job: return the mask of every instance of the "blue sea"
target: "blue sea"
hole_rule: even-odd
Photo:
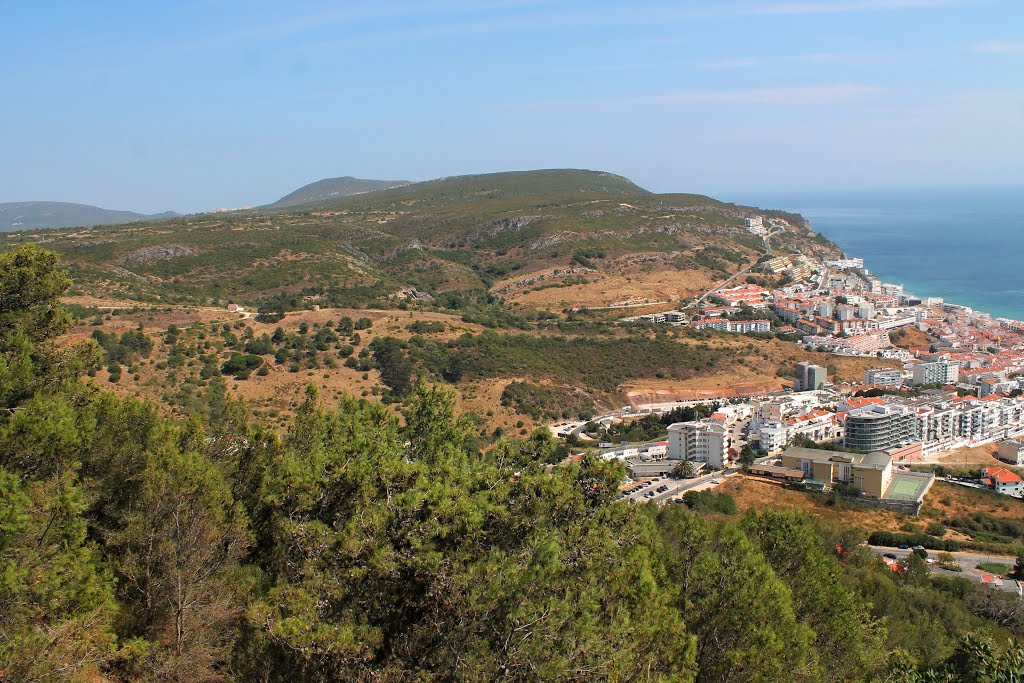
[[[940,296],[951,302],[969,306],[996,316],[1024,320],[1024,187],[984,190],[928,190],[810,193],[746,194],[726,197],[726,201],[799,213],[812,222],[813,228],[841,246],[849,256],[864,258],[866,267],[885,282],[903,283],[907,292],[922,296]]]

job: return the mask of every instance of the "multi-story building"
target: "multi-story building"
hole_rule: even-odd
[[[890,330],[915,325],[918,321],[916,314],[902,314],[900,315],[884,316],[879,318],[874,321],[878,329],[883,330]]]
[[[970,397],[951,397],[938,392],[911,399],[900,399],[901,403],[912,410],[916,416],[918,437],[925,455],[965,446],[974,446],[1002,439],[1013,439],[1024,434],[1024,401],[1018,398],[1011,398],[994,395],[981,399]]]
[[[772,274],[778,274],[783,272],[792,267],[793,265],[789,257],[783,255],[771,258],[763,264],[765,269]]]
[[[756,429],[750,428],[755,436],[760,450],[768,455],[774,455],[782,451],[798,437],[803,437],[819,443],[836,441],[842,437],[842,428],[838,422],[836,414],[823,410],[811,410],[804,413],[781,419],[759,423]]]
[[[808,279],[812,276],[813,272],[812,268],[808,265],[804,264],[798,264],[800,265],[795,265],[785,270],[785,274],[793,280],[793,281],[798,282]]]
[[[913,366],[911,384],[917,386],[932,384],[947,385],[956,384],[959,378],[959,363],[952,361],[919,362]]]
[[[865,319],[872,319],[875,315],[875,310],[874,305],[866,302],[858,304],[856,313],[858,318]]]
[[[914,412],[905,406],[886,404],[880,405],[868,405],[854,409],[847,413],[844,423],[844,445],[850,448],[865,451],[880,451],[909,444],[918,440],[917,421]]]
[[[853,320],[856,316],[857,311],[857,307],[850,304],[839,304],[836,309],[836,316],[838,320],[843,321]]]
[[[755,332],[766,333],[771,331],[771,322],[768,320],[732,320],[725,318],[701,318],[695,320],[691,323],[691,327],[695,329],[713,329],[721,331],[736,333],[750,333]]]
[[[757,235],[765,235],[767,231],[763,223],[763,218],[759,215],[754,217],[745,219],[745,224],[748,231]]]
[[[735,321],[730,321],[729,331],[739,333],[767,333],[771,331],[771,322],[768,320],[739,320]]]
[[[798,391],[808,391],[817,390],[823,387],[827,382],[827,369],[817,365],[806,363],[799,363],[797,366],[794,389]]]
[[[687,322],[687,316],[684,312],[680,311],[671,311],[665,313],[665,322],[672,324],[679,324]]]
[[[879,387],[896,388],[901,387],[903,379],[901,371],[893,368],[873,368],[866,371],[865,376],[865,383]]]
[[[862,269],[864,268],[864,262],[862,258],[845,258],[847,259],[842,259],[826,261],[826,266],[839,270]]]
[[[998,450],[996,456],[999,459],[1012,465],[1019,466],[1024,465],[1024,440],[1020,439],[1008,439],[999,443]]]
[[[723,469],[729,462],[729,453],[730,441],[728,428],[720,422],[711,419],[671,424],[668,428],[669,441],[668,448],[668,458],[675,460],[685,460],[706,463],[716,468]]]

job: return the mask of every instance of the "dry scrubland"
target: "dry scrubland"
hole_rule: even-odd
[[[933,523],[940,523],[947,527],[945,534],[937,538],[962,542],[975,540],[986,541],[981,532],[953,528],[963,525],[957,521],[991,519],[1012,524],[1024,521],[1024,501],[985,491],[937,481],[927,495],[920,515],[916,518],[881,509],[862,506],[832,506],[827,496],[818,496],[787,488],[777,483],[754,477],[738,476],[729,479],[715,490],[733,496],[739,512],[769,508],[800,510],[818,517],[860,529],[867,534],[876,531],[911,532],[910,525],[916,525],[921,531]],[[1003,554],[1013,554],[1011,548],[1003,549]]]
[[[570,373],[558,377],[512,362],[504,368],[500,358],[492,360],[487,376],[467,376],[455,382],[461,409],[479,415],[487,428],[528,429],[544,419],[502,404],[502,393],[511,382],[527,382],[557,396],[572,396],[597,410],[627,402],[640,403],[746,395],[779,390],[790,383],[785,370],[803,359],[833,365],[841,380],[859,379],[872,360],[840,358],[802,351],[790,342],[758,340],[735,335],[712,333],[693,339],[676,330],[679,340],[663,342],[688,348],[699,357],[704,348],[711,358],[710,363],[683,379],[655,376],[663,373],[657,357],[630,360],[638,363],[635,375],[627,368],[618,369],[626,380],[617,385],[593,387],[593,378],[574,378]],[[130,302],[122,302],[117,314],[85,319],[68,334],[68,340],[84,339],[96,331],[117,335],[140,328],[154,343],[150,357],[137,359],[116,383],[110,383],[108,370],[99,370],[95,379],[122,395],[139,395],[165,405],[184,383],[196,391],[205,383],[195,379],[202,363],[190,357],[181,368],[165,368],[171,348],[163,339],[171,325],[181,329],[184,338],[198,342],[200,333],[216,338],[210,331],[228,325],[235,337],[271,335],[280,327],[287,335],[298,335],[301,326],[307,326],[309,335],[328,322],[333,324],[344,317],[370,319],[372,327],[357,331],[358,341],[353,347],[355,356],[381,336],[407,341],[417,334],[409,327],[437,323],[439,331],[418,335],[443,346],[465,335],[480,336],[486,329],[450,314],[422,311],[335,309],[290,312],[277,323],[260,323],[253,318],[209,307],[175,307],[127,312]],[[332,349],[322,352],[321,359],[331,358],[334,365],[292,370],[290,363],[276,363],[272,355],[264,355],[265,377],[254,373],[242,381],[224,375],[230,394],[248,401],[258,414],[282,419],[301,401],[305,387],[311,383],[318,385],[325,400],[333,406],[345,394],[376,400],[386,388],[376,367],[349,368]],[[538,340],[567,338],[555,329],[490,331],[500,339],[534,338]],[[614,346],[614,339],[627,339],[627,331],[601,322],[603,340]],[[657,339],[654,331],[633,332],[632,339]],[[221,347],[217,364],[223,363],[236,348]],[[570,333],[567,339],[593,340],[593,333]],[[83,306],[90,301],[73,300]]]

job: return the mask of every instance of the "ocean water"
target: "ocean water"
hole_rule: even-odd
[[[922,296],[942,296],[946,301],[969,306],[996,316],[1024,320],[1024,188],[995,189],[755,194],[728,196],[727,201],[799,213],[812,222],[813,228],[841,246],[849,256],[864,258],[866,267],[885,282],[903,283],[907,292]]]

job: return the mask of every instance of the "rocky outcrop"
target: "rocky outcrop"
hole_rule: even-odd
[[[558,278],[597,272],[597,271],[591,268],[581,267],[572,267],[568,268],[555,269],[549,273],[540,273],[505,285],[495,290],[498,295],[506,295],[526,288],[543,281],[558,279]]]
[[[420,301],[433,301],[433,296],[426,292],[419,290],[413,286],[409,286],[402,289],[394,295],[394,297]]]
[[[548,216],[539,215],[528,215],[499,218],[483,225],[460,234],[454,238],[450,238],[445,242],[445,247],[454,247],[464,244],[488,241],[503,233],[519,231],[531,224]]]
[[[142,265],[160,261],[165,261],[180,257],[193,255],[194,251],[190,248],[182,245],[174,244],[164,245],[138,248],[132,251],[120,258],[117,262],[122,265]]]

